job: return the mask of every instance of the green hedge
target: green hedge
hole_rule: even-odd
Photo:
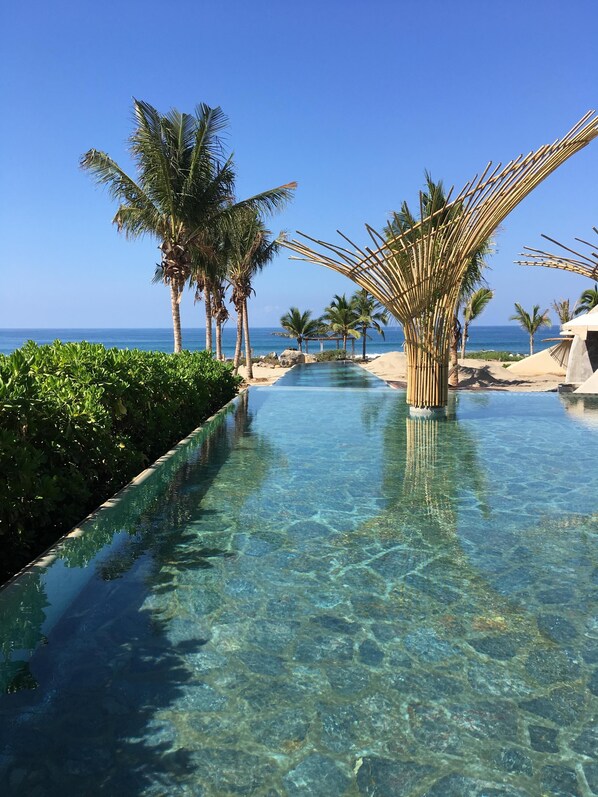
[[[241,381],[226,364],[215,361],[209,354],[184,352],[176,355],[130,350],[107,349],[98,344],[57,342],[42,347],[30,342],[9,356],[0,357],[0,581],[36,555],[234,396]]]
[[[490,350],[473,351],[467,350],[466,353],[467,357],[473,359],[481,359],[491,361],[497,361],[510,363],[519,361],[525,358],[525,355],[517,354],[508,351]]]
[[[323,362],[343,360],[347,359],[347,353],[345,349],[330,349],[317,353],[315,356],[317,362]]]

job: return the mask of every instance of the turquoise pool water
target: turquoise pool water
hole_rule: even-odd
[[[300,364],[294,367],[276,382],[276,387],[320,387],[325,386],[330,388],[339,387],[344,389],[349,388],[387,388],[386,382],[362,368],[349,361],[341,361],[339,362],[331,362],[304,364]]]
[[[262,797],[364,795],[375,797],[529,797],[598,794],[598,571],[597,408],[565,405],[555,394],[461,393],[453,398],[452,420],[410,420],[402,393],[386,388],[336,387],[324,386],[252,388],[172,460],[113,510],[101,514],[94,532],[63,542],[52,565],[28,572],[0,594],[0,795],[258,795]]]

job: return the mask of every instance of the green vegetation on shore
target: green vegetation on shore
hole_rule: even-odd
[[[472,359],[505,362],[516,362],[525,359],[525,355],[513,353],[508,351],[486,350],[482,350],[480,351],[470,351],[468,356]]]
[[[213,360],[208,352],[174,354],[108,349],[98,344],[57,342],[42,347],[30,342],[9,356],[0,356],[0,473],[0,544],[2,548],[1,581],[36,556],[122,486],[237,394],[240,379],[233,375],[231,367]]]

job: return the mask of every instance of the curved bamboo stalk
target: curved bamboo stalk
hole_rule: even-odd
[[[568,271],[598,281],[598,256],[597,245],[579,238],[574,239],[591,249],[589,254],[577,251],[543,234],[544,238],[575,257],[551,253],[529,247],[524,247],[525,252],[521,255],[527,259],[515,261],[518,265],[531,266],[540,266]],[[598,228],[593,227],[593,231],[598,235]]]

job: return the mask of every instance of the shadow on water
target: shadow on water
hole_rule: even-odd
[[[158,595],[171,591],[182,573],[209,571],[215,562],[235,557],[235,550],[202,542],[201,535],[188,529],[199,520],[218,524],[218,513],[202,510],[201,502],[237,442],[253,437],[246,393],[238,399],[232,411],[211,425],[210,434],[197,441],[192,456],[187,450],[155,472],[154,476],[109,512],[99,512],[96,528],[60,543],[57,560],[47,569],[33,568],[0,593],[0,675],[4,694],[0,694],[0,792],[4,797],[26,794],[30,797],[72,794],[149,795],[177,794],[193,781],[194,753],[175,743],[185,731],[177,726],[190,709],[211,712],[222,698],[189,666],[189,657],[200,653],[211,633],[202,621],[181,624],[176,617],[166,616]],[[250,447],[252,482],[264,478],[268,467],[258,439]],[[63,583],[71,584],[71,594],[63,596]]]
[[[182,652],[168,640],[163,624],[141,607],[141,601],[130,602],[130,585],[122,583],[109,590],[89,590],[89,594],[79,596],[76,615],[65,617],[53,630],[45,647],[39,649],[30,668],[40,687],[32,691],[20,691],[4,697],[0,702],[1,731],[0,780],[2,795],[141,794],[164,778],[184,781],[190,769],[189,755],[183,750],[173,750],[168,741],[168,728],[156,726],[149,742],[147,736],[157,710],[170,706],[182,698],[193,677],[183,662],[182,655],[191,646],[199,650],[204,643],[203,639],[192,640]],[[121,608],[115,610],[115,601],[123,602]]]

